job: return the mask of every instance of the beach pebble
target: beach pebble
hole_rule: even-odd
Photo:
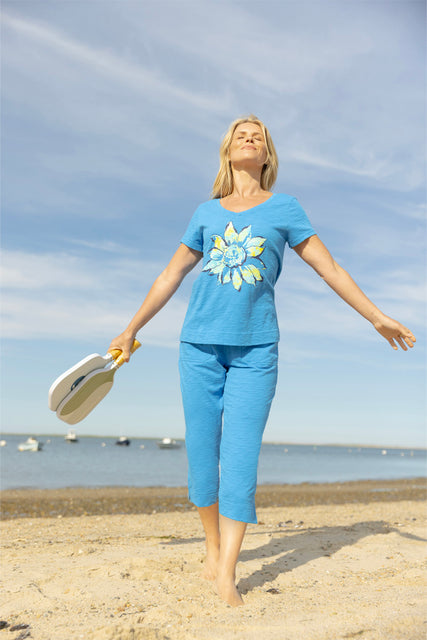
[[[31,635],[31,633],[29,629],[23,631],[14,639],[17,640],[25,640],[25,639],[30,637]]]
[[[11,627],[10,626],[10,631],[16,631],[26,629],[27,629],[31,626],[28,624],[18,624]]]
[[[0,621],[0,629],[3,629],[8,627],[9,625],[9,623],[5,621]]]

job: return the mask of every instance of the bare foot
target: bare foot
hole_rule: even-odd
[[[238,591],[234,581],[234,579],[217,576],[215,583],[217,593],[221,599],[231,606],[235,607],[240,606],[244,604],[244,602]]]
[[[219,557],[219,549],[217,550],[208,552],[205,561],[203,570],[201,574],[202,579],[203,578],[211,581],[215,581],[217,574],[217,569]]]

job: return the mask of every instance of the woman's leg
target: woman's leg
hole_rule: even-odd
[[[235,570],[243,539],[246,529],[246,523],[233,520],[218,514],[218,503],[207,507],[197,508],[205,533],[206,549],[207,553],[202,577],[215,582],[218,595],[231,606],[238,606],[243,604],[243,600],[237,590],[235,583]]]
[[[258,461],[262,438],[276,386],[277,376],[277,344],[270,344],[251,347],[231,347],[235,355],[230,361],[224,391],[224,415],[220,454],[221,473],[219,494],[220,530],[220,555],[218,564],[217,585],[219,595],[232,606],[237,606],[243,603],[235,584],[235,569],[246,528],[248,522],[256,523],[255,500]]]
[[[188,463],[188,476],[189,498],[196,506],[206,535],[206,558],[202,577],[213,581],[216,577],[220,542],[218,503],[219,473],[219,453],[222,425],[223,401],[223,392],[226,370],[218,360],[214,348],[208,345],[200,345],[189,343],[181,343],[179,365],[181,380],[181,387],[186,426],[186,444]]]
[[[240,606],[243,601],[235,586],[235,569],[246,528],[246,523],[233,520],[220,515],[218,511],[218,503],[207,507],[197,508],[205,532],[207,553],[202,577],[215,582],[218,595],[231,606]]]
[[[219,516],[220,526],[220,533],[221,537],[219,558],[217,567],[216,586],[218,595],[226,602],[232,606],[238,606],[244,604],[242,599],[236,587],[235,580],[236,579],[235,572],[237,562],[247,525],[245,522],[236,521],[221,515]]]
[[[219,522],[218,501],[214,504],[207,507],[199,507],[198,512],[205,532],[206,554],[206,558],[203,571],[201,576],[209,580],[214,581],[217,576],[217,570],[220,553],[220,535]]]

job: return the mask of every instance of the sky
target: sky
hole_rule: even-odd
[[[231,120],[253,112],[269,127],[281,162],[274,192],[296,195],[322,241],[378,307],[410,328],[418,338],[414,350],[395,352],[370,324],[349,307],[288,247],[275,294],[281,334],[278,388],[263,440],[272,442],[422,447],[426,445],[425,312],[426,269],[425,118],[425,3],[411,0],[358,1],[108,0],[2,0],[2,128],[2,329],[1,426],[4,433],[65,434],[68,428],[47,407],[48,389],[57,376],[89,353],[105,353],[112,338],[124,329],[156,278],[173,255],[198,203],[208,200],[218,166],[218,148]],[[193,283],[201,268],[197,266],[165,308],[138,334],[143,346],[117,374],[112,392],[76,429],[82,435],[183,438],[185,430],[177,368],[179,335]]]

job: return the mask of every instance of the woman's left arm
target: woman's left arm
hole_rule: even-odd
[[[364,317],[372,323],[375,328],[389,343],[393,349],[398,350],[397,343],[405,352],[408,346],[412,348],[416,340],[411,331],[400,323],[381,312],[368,298],[345,270],[336,263],[326,247],[316,234],[294,247],[295,252],[318,273],[323,280],[346,302]]]

